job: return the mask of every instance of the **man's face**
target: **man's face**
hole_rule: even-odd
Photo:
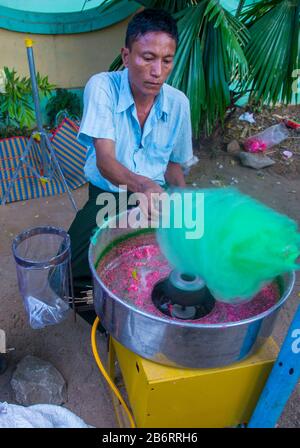
[[[173,61],[176,49],[176,42],[171,36],[164,32],[148,32],[140,37],[132,43],[130,51],[128,48],[122,48],[122,55],[124,66],[128,68],[129,74],[129,78],[133,94],[140,94],[146,96],[156,96],[173,68]]]

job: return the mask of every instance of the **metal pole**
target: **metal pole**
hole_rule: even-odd
[[[23,164],[25,164],[39,180],[50,180],[49,173],[52,175],[52,165],[56,170],[61,178],[75,211],[77,212],[78,210],[77,206],[67,183],[57,158],[47,134],[43,128],[40,108],[38,91],[32,46],[33,43],[31,39],[25,39],[32,86],[32,91],[35,109],[38,130],[32,134],[27,144],[24,152],[14,173],[7,189],[0,202],[3,206],[6,202],[14,181],[16,180],[19,172]],[[25,160],[35,143],[33,135],[38,133],[41,136],[40,145],[42,156],[42,166],[43,172],[39,174],[33,167],[27,164]]]
[[[70,190],[63,173],[59,163],[53,149],[51,145],[51,143],[45,131],[42,131],[41,136],[41,140],[44,139],[46,145],[49,151],[49,152],[52,157],[53,163],[58,172],[67,191],[70,200],[72,204],[75,211],[76,212],[78,212],[78,209]]]
[[[281,349],[258,402],[253,414],[248,425],[249,428],[274,428],[290,396],[300,377],[300,305],[289,327],[287,335],[282,345]]]
[[[38,86],[36,78],[36,74],[34,58],[32,46],[33,46],[33,42],[30,38],[25,39],[25,43],[27,51],[28,62],[30,74],[32,89],[32,93],[34,104],[37,126],[39,132],[43,131],[42,115],[41,114],[38,89]],[[49,163],[47,155],[47,151],[43,140],[41,140],[42,165],[43,172],[41,176],[47,177],[49,173]]]
[[[72,306],[73,310],[74,320],[76,323],[76,308],[74,291],[73,276],[72,271],[71,256],[70,254],[68,262],[69,270],[69,290],[72,300]]]

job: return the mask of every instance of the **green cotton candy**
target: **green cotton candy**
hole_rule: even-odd
[[[170,227],[166,229],[161,221],[157,232],[157,239],[162,252],[172,266],[181,272],[202,277],[213,295],[217,300],[234,303],[250,300],[266,284],[277,276],[300,268],[296,261],[300,254],[300,234],[297,230],[297,223],[288,217],[279,213],[233,188],[223,188],[221,189],[186,190],[177,190],[176,194],[180,195],[181,202],[174,207],[170,207],[167,213],[170,220]],[[199,204],[196,199],[197,192],[204,194],[204,235],[200,238],[195,239],[186,237],[191,231],[191,223],[196,214]],[[177,228],[178,221],[182,213],[182,226]],[[203,219],[203,214],[198,212],[198,221]]]

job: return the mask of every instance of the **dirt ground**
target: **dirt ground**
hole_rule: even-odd
[[[91,352],[90,337],[91,327],[79,317],[75,324],[72,313],[64,323],[40,330],[33,330],[28,324],[18,290],[15,265],[11,252],[11,244],[13,237],[26,228],[41,225],[54,225],[67,229],[75,216],[67,195],[52,197],[9,204],[0,208],[0,276],[1,280],[0,301],[0,328],[5,330],[7,337],[7,345],[16,349],[8,354],[8,369],[0,377],[0,400],[15,404],[13,392],[10,386],[10,379],[17,362],[28,354],[35,355],[54,364],[66,379],[68,388],[68,400],[64,406],[85,420],[88,424],[101,428],[112,428],[117,427],[109,391],[96,365]],[[274,114],[285,115],[300,121],[300,108],[281,109],[254,114],[257,119],[256,125],[251,125],[238,120],[241,110],[235,112],[225,126],[225,130],[215,135],[213,139],[204,141],[195,147],[195,153],[199,158],[199,163],[192,167],[187,182],[195,187],[216,187],[224,185],[232,185],[266,204],[300,222],[300,149],[300,134],[292,132],[291,137],[272,149],[271,157],[276,161],[275,165],[258,171],[241,166],[237,158],[224,151],[227,143],[235,137],[241,142],[244,138],[278,121]],[[299,302],[300,280],[299,274],[293,292],[281,311],[274,330],[274,338],[280,346]],[[278,423],[280,427],[300,428],[300,388],[298,384]],[[83,206],[87,196],[87,185],[74,192],[74,196],[78,206]],[[105,359],[107,346],[105,336],[98,334],[98,343],[101,355]],[[282,153],[286,148],[293,152],[292,159],[285,159]]]

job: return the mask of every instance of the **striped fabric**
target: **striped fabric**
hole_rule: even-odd
[[[55,132],[51,138],[52,146],[55,152],[68,185],[71,189],[75,189],[86,183],[83,169],[85,162],[86,148],[77,141],[78,126],[66,117]],[[22,165],[17,179],[13,184],[8,197],[7,202],[11,202],[18,201],[64,193],[66,189],[57,171],[50,181],[44,182],[37,178],[26,165]],[[21,157],[25,150],[27,142],[27,138],[23,137],[15,137],[0,140],[0,200],[7,188],[14,171],[17,167]],[[39,144],[35,143],[30,150],[27,160],[32,167],[42,175],[41,168],[41,153]]]

